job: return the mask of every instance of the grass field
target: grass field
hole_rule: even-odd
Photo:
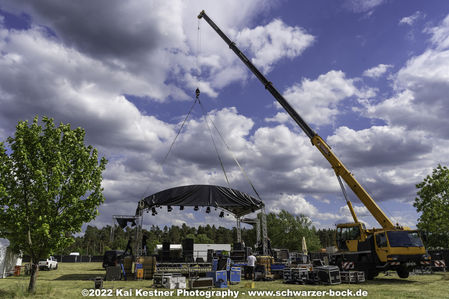
[[[363,298],[449,298],[449,273],[439,273],[430,275],[412,275],[407,279],[400,279],[394,274],[387,276],[381,274],[375,280],[360,284],[345,284],[329,286],[321,285],[297,285],[283,284],[281,280],[269,282],[255,282],[255,289],[246,288],[247,281],[243,280],[240,284],[230,286],[230,290],[239,292],[238,299],[250,298],[249,291],[263,290],[268,291],[325,291],[331,289],[337,291],[351,290],[355,293],[359,289],[367,291],[369,296]],[[84,289],[90,289],[94,287],[93,279],[106,273],[101,267],[101,263],[60,263],[59,269],[51,271],[39,271],[37,281],[37,292],[33,295],[29,295],[26,290],[29,282],[29,276],[11,277],[0,279],[0,298],[83,298],[80,292]],[[153,294],[147,294],[143,296],[136,296],[136,290],[149,291],[155,290],[152,286],[152,281],[145,280],[141,281],[104,281],[104,289],[112,289],[110,298],[167,298],[163,296],[150,296]],[[115,296],[116,292],[124,294],[131,289],[134,296]],[[205,298],[205,296],[174,296],[172,298]],[[273,296],[258,296],[258,298],[273,298]],[[211,291],[223,291],[227,289],[214,289]]]

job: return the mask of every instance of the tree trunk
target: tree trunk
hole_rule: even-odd
[[[28,290],[29,293],[34,293],[35,291],[35,286],[36,282],[37,274],[39,268],[38,267],[38,263],[35,263],[33,260],[31,263],[31,272],[29,285]]]

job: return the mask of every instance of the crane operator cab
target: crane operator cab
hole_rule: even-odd
[[[338,224],[337,227],[336,238],[337,246],[340,251],[351,251],[353,252],[358,250],[358,242],[363,242],[367,239],[366,233],[366,229],[365,224],[361,223],[346,223],[344,224]]]

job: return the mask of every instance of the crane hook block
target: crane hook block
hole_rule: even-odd
[[[200,93],[200,91],[198,87],[195,92],[196,93],[196,97],[198,100]]]

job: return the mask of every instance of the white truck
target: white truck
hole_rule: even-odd
[[[39,261],[38,266],[39,264],[39,269],[42,270],[46,269],[47,270],[57,269],[58,267],[58,263],[56,259],[52,256],[50,256],[50,257],[43,261]]]

